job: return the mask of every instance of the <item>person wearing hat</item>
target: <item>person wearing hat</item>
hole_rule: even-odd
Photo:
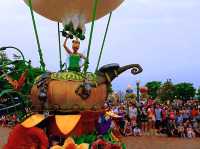
[[[69,59],[68,70],[71,71],[79,72],[81,71],[81,67],[84,65],[81,66],[81,59],[85,59],[83,60],[87,61],[87,59],[83,54],[78,52],[80,47],[80,42],[78,38],[77,38],[73,40],[72,41],[72,50],[67,47],[67,42],[68,36],[65,40],[63,45],[66,51],[69,55]]]

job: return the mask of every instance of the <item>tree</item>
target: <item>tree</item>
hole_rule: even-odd
[[[149,82],[145,85],[148,89],[148,93],[151,98],[155,99],[157,96],[157,92],[158,90],[161,86],[162,82],[156,81],[151,81],[153,82]]]
[[[113,91],[112,84],[109,84],[107,88],[107,92],[110,94],[114,92]]]
[[[7,66],[4,66],[5,64],[10,62],[10,61],[7,56],[5,52],[1,51],[0,52],[0,92],[5,89],[11,88],[10,87],[10,86],[6,80],[4,78],[4,73],[7,73],[8,71],[8,70]]]
[[[126,94],[125,97],[128,101],[130,99],[131,100],[135,100],[136,98],[136,94],[132,93],[130,94]]]
[[[1,51],[0,52],[0,64],[4,63],[3,62],[8,60],[8,58],[5,52]]]
[[[175,85],[175,96],[179,99],[186,100],[191,98],[195,96],[196,89],[194,88],[192,83],[188,83],[184,82],[185,83],[180,83]]]
[[[14,107],[7,110],[2,111],[9,114],[13,112],[17,113],[20,112],[23,116],[25,113],[25,107],[30,107],[31,102],[30,104],[29,96],[33,83],[34,85],[35,78],[45,72],[40,69],[41,68],[35,68],[31,66],[31,62],[29,60],[29,62],[17,55],[13,55],[13,59],[9,59],[6,54],[5,52],[0,51],[0,98],[5,99],[7,99],[4,103],[4,99],[2,102],[0,101],[4,106],[5,107],[10,107],[10,106]],[[26,77],[26,81],[24,83],[23,88],[19,90],[15,90],[13,86],[8,81],[5,76],[12,82],[11,80],[19,80],[20,76],[28,69],[28,73]],[[20,103],[20,106],[15,106],[16,103]]]
[[[200,86],[197,91],[197,95],[196,93],[198,99],[200,100]]]
[[[160,88],[158,91],[158,95],[161,100],[164,101],[170,100],[170,101],[174,100],[175,94],[175,87],[171,81],[172,80],[167,80]]]

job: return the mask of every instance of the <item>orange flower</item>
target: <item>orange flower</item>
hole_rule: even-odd
[[[63,147],[65,149],[77,149],[77,146],[72,138],[69,137],[69,138],[65,140]]]
[[[50,148],[52,149],[89,149],[89,144],[83,143],[79,145],[75,144],[74,140],[73,139],[69,137],[69,138],[66,139],[63,146],[59,146],[57,145]]]

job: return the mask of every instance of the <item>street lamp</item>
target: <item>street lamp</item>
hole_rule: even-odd
[[[138,80],[136,81],[137,91],[137,98],[136,96],[137,103],[140,103],[140,92],[139,94],[140,90],[140,80]]]

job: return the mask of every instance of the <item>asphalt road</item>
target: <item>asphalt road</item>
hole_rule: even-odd
[[[122,141],[127,145],[127,149],[200,149],[200,138],[196,139],[184,139],[176,138],[158,137],[145,136],[143,137],[128,137],[122,138]],[[10,131],[10,129],[8,128],[0,128],[0,149],[2,148],[3,144],[5,144],[7,142],[7,138]]]
[[[145,136],[143,137],[130,137],[124,138],[122,139],[125,144],[127,145],[127,149],[200,149],[200,139],[185,139],[175,138],[159,137],[155,137]]]

